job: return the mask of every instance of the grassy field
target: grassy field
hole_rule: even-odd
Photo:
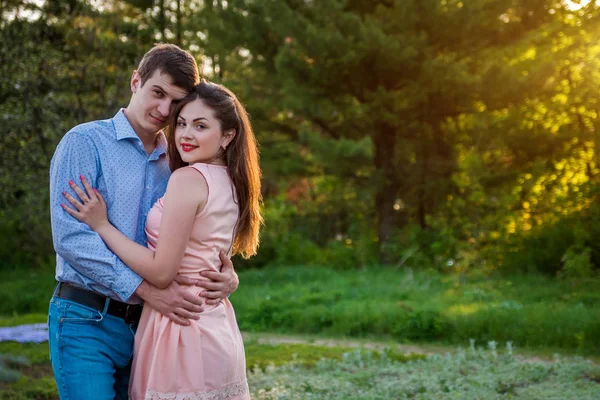
[[[474,338],[480,343],[489,341],[504,342],[511,341],[516,348],[542,349],[549,348],[584,355],[600,356],[600,280],[564,281],[537,276],[488,277],[481,275],[443,275],[434,271],[418,271],[375,268],[347,271],[307,267],[273,267],[259,270],[239,271],[241,286],[231,297],[241,330],[249,332],[301,333],[341,337],[385,338],[402,342],[433,342],[447,344],[463,344]],[[0,315],[6,316],[45,312],[54,283],[52,271],[43,272],[15,270],[3,272],[4,279],[0,285]]]
[[[353,349],[342,346],[318,346],[308,343],[270,344],[259,343],[255,340],[249,338],[245,343],[246,357],[254,399],[260,392],[264,394],[274,388],[275,393],[280,389],[270,386],[274,383],[281,384],[278,380],[270,382],[264,377],[271,375],[275,371],[288,371],[291,365],[298,371],[312,372],[316,366],[327,360],[331,362],[342,362]],[[10,369],[0,369],[0,400],[19,400],[32,399],[57,400],[58,396],[48,357],[48,343],[39,344],[29,343],[23,344],[15,342],[0,342],[0,353],[4,359],[0,358],[0,366],[4,362]],[[405,355],[391,349],[371,352],[369,358],[375,360],[385,359],[389,362],[400,363],[425,359],[425,355],[417,354]],[[1,323],[6,325],[7,320],[3,319]],[[13,318],[12,322],[23,322]]]
[[[348,348],[341,346],[319,346],[307,343],[279,344],[274,345],[261,343],[251,339],[245,343],[247,358],[249,383],[253,400],[313,399],[317,400],[354,399],[359,400],[392,399],[515,399],[532,400],[537,399],[592,400],[600,397],[600,366],[577,358],[556,359],[551,362],[519,358],[506,349],[468,347],[447,353],[424,356],[419,354],[404,355],[389,349],[381,351]],[[0,353],[11,356],[27,357],[28,363],[14,360],[8,364],[21,375],[12,383],[0,383],[0,400],[57,400],[58,396],[48,359],[48,344],[20,344],[13,342],[0,343]]]
[[[241,329],[245,332],[249,379],[253,399],[478,399],[600,399],[600,370],[597,361],[600,350],[600,283],[596,280],[566,282],[531,276],[498,277],[445,275],[431,272],[374,268],[351,271],[302,267],[271,268],[240,272],[241,287],[231,297]],[[11,383],[10,371],[0,375],[0,400],[42,399],[57,400],[57,394],[48,359],[47,344],[22,344],[4,341],[0,346],[3,361],[21,376]],[[47,304],[54,285],[52,271],[4,271],[0,286],[0,327],[45,321]],[[258,340],[262,331],[274,337],[291,334],[301,338],[300,342],[270,343]],[[427,349],[428,355],[403,353],[406,348]],[[553,359],[549,349],[567,355]],[[572,357],[576,354],[590,356],[588,360]],[[385,344],[372,347],[371,342]]]
[[[472,338],[482,342],[493,341],[502,342],[511,341],[516,347],[539,348],[548,347],[564,349],[586,355],[600,355],[600,280],[569,282],[552,280],[539,276],[515,276],[508,278],[491,278],[483,276],[442,275],[435,272],[418,272],[377,268],[349,271],[337,271],[328,269],[280,267],[240,273],[241,287],[231,298],[242,330],[318,334],[358,337],[387,337],[404,342],[419,342],[466,343]]]

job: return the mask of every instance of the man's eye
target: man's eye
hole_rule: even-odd
[[[164,96],[163,92],[156,90],[154,90],[154,94],[155,93],[157,97],[162,97]]]

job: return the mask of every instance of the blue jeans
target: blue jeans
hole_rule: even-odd
[[[53,296],[50,302],[48,319],[50,355],[60,399],[65,400],[99,400],[128,399],[128,391],[131,363],[133,353],[135,326],[127,324],[123,319],[107,314],[105,306],[104,312],[67,300]]]

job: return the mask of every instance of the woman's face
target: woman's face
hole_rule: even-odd
[[[213,110],[205,105],[203,101],[198,99],[186,104],[182,109],[177,119],[175,131],[175,142],[179,153],[183,161],[190,164],[201,162],[217,164],[224,164],[223,160],[217,157],[221,147],[226,147],[231,141],[234,135],[234,131],[228,131],[225,135],[221,129],[221,125],[219,120],[215,118]]]

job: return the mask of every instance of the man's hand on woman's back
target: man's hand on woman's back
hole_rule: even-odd
[[[216,305],[236,290],[239,284],[239,280],[231,261],[224,253],[220,252],[220,257],[222,264],[221,271],[201,271],[199,280],[187,276],[177,275],[172,283],[165,289],[159,289],[146,281],[142,282],[135,293],[153,308],[176,323],[182,325],[190,325],[190,319],[195,320],[200,319],[200,313],[204,311],[203,304]],[[206,289],[198,296],[186,291],[184,287],[193,285]]]
[[[190,319],[195,320],[200,319],[200,314],[204,309],[202,306],[204,302],[202,298],[186,290],[183,285],[189,283],[188,278],[181,276],[177,276],[175,280],[165,289],[160,289],[145,281],[141,283],[136,292],[137,295],[153,308],[170,319],[174,322],[181,325],[190,325]],[[196,283],[193,279],[191,284]]]
[[[200,280],[196,285],[205,289],[199,294],[206,299],[205,303],[208,305],[215,305],[227,297],[237,289],[239,284],[239,280],[237,274],[234,269],[232,261],[221,251],[219,255],[222,263],[221,270],[220,272],[208,271],[203,271],[199,274],[203,277],[211,280]]]

